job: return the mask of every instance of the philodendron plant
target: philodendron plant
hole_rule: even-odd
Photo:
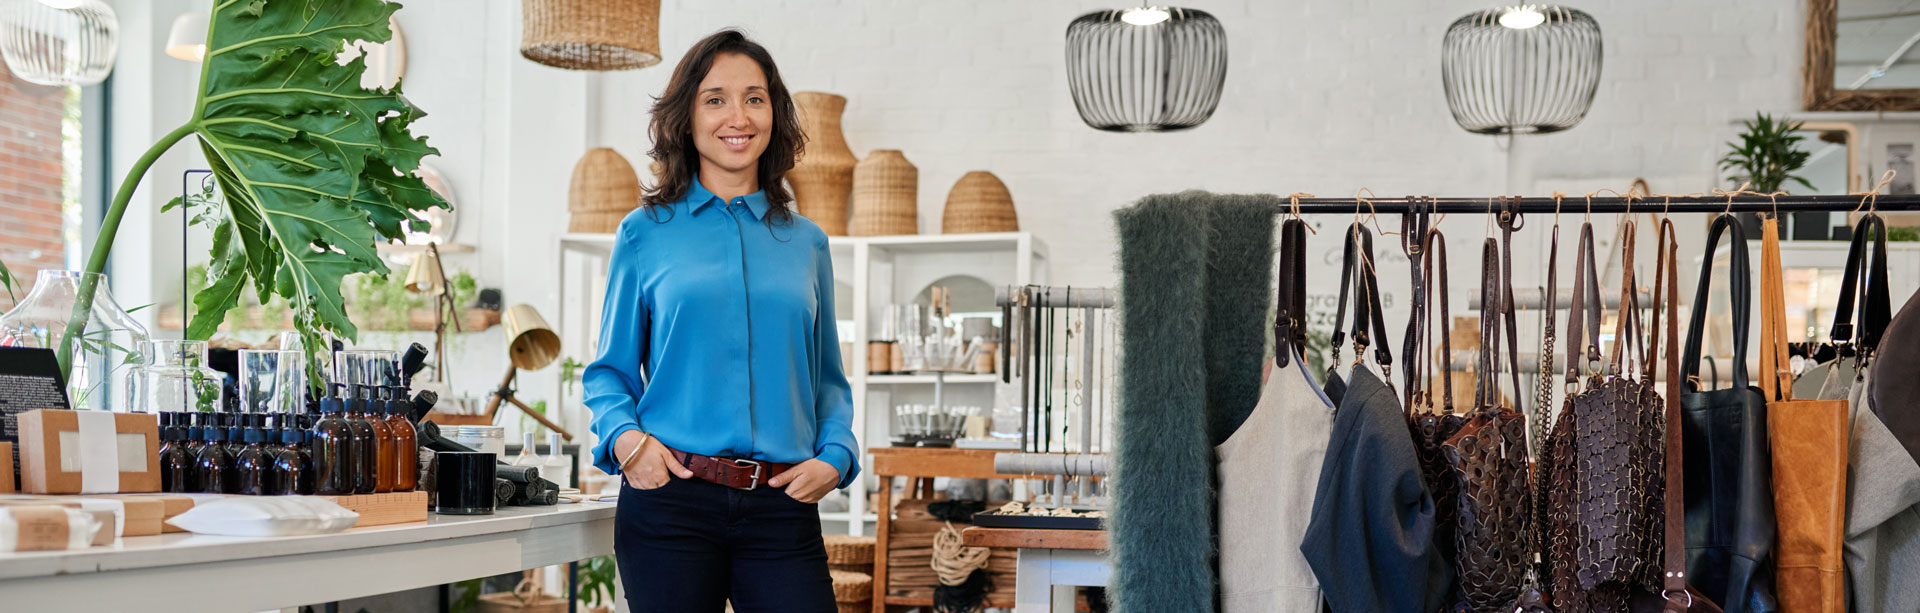
[[[410,132],[410,123],[425,115],[401,96],[400,89],[363,90],[364,57],[342,64],[335,60],[351,41],[384,42],[390,40],[389,16],[401,6],[380,0],[215,0],[209,25],[193,115],[140,156],[121,184],[106,214],[86,265],[88,273],[103,270],[122,216],[141,178],[158,157],[188,135],[195,136],[223,197],[195,216],[196,222],[214,226],[207,287],[193,298],[196,312],[185,333],[190,339],[210,338],[244,291],[255,291],[263,303],[276,294],[289,301],[304,347],[311,352],[324,349],[323,331],[352,340],[358,331],[347,315],[340,288],[344,275],[364,272],[387,273],[374,243],[400,238],[408,228],[426,229],[414,212],[449,205],[412,174],[424,156],[438,152]],[[89,276],[59,352],[63,370],[71,368],[67,343],[83,328],[98,276]]]

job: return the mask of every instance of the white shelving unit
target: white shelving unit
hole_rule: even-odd
[[[1047,248],[1028,232],[971,234],[830,238],[837,291],[851,290],[851,334],[840,339],[850,351],[852,368],[848,370],[863,468],[872,466],[866,447],[888,444],[888,411],[869,411],[870,406],[890,404],[896,396],[931,397],[934,375],[867,375],[866,347],[887,304],[908,303],[928,285],[955,275],[971,276],[994,286],[1047,283]],[[571,354],[584,362],[598,355],[597,334],[607,269],[614,242],[614,235],[568,233],[557,239],[557,270],[561,305],[551,322]],[[863,535],[878,517],[868,509],[868,493],[878,484],[864,469],[862,478],[848,488],[849,510],[822,514],[822,522],[844,522],[848,534]],[[990,404],[998,375],[946,374],[946,396],[979,399],[981,404]],[[588,420],[578,402],[563,402],[579,415],[562,413],[568,424],[585,424]],[[554,398],[566,398],[563,382],[557,382]],[[849,313],[835,313],[844,323]]]

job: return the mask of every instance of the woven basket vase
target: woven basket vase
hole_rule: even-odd
[[[850,235],[859,236],[917,234],[917,170],[899,150],[882,149],[874,151],[857,165],[854,172],[854,198],[850,224]]]
[[[848,202],[853,189],[853,175],[857,160],[845,142],[841,126],[841,116],[847,101],[843,96],[821,92],[798,92],[793,95],[802,129],[807,137],[807,143],[802,156],[786,177],[794,192],[799,213],[819,225],[827,235],[844,236],[847,232]]]
[[[524,0],[521,54],[529,60],[554,67],[579,70],[624,70],[648,67],[661,62],[659,32],[660,0]]]
[[[1003,182],[988,171],[971,171],[957,181],[949,193],[943,213],[942,232],[947,234],[993,232],[1009,232],[1018,230],[1018,221],[1010,192]]]
[[[623,156],[608,148],[596,148],[588,151],[576,164],[570,180],[568,208],[571,214],[568,231],[576,233],[613,233],[627,214],[639,205],[641,196],[640,184],[633,168]]]

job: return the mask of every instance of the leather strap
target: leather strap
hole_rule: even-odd
[[[1674,613],[1683,613],[1693,601],[1686,582],[1685,509],[1683,462],[1683,447],[1681,397],[1685,390],[1678,353],[1677,312],[1678,301],[1677,241],[1671,221],[1662,218],[1656,245],[1661,252],[1664,269],[1656,269],[1656,294],[1660,293],[1659,286],[1663,284],[1673,288],[1667,295],[1665,307],[1668,318],[1666,325],[1667,347],[1665,355],[1666,386],[1664,396],[1666,425],[1664,459],[1665,493],[1663,497],[1664,508],[1662,582],[1665,610]],[[1712,252],[1709,248],[1707,261],[1710,268]],[[1700,282],[1704,289],[1707,279],[1703,278]],[[1657,302],[1654,309],[1662,308]]]
[[[1405,369],[1416,376],[1409,377],[1409,388],[1418,386],[1418,394],[1410,388],[1406,411],[1410,414],[1422,408],[1431,408],[1434,362],[1439,362],[1441,372],[1442,402],[1445,414],[1454,414],[1451,371],[1452,356],[1449,336],[1445,324],[1451,320],[1448,302],[1448,279],[1446,246],[1444,236],[1436,227],[1426,232],[1421,253],[1420,274],[1435,283],[1428,283],[1424,289],[1429,295],[1418,297],[1423,299],[1409,326],[1409,348],[1405,355],[1409,363]],[[1431,308],[1436,303],[1438,307],[1441,325],[1433,325],[1427,321]],[[1439,338],[1440,352],[1437,357],[1433,352],[1433,340]]]
[[[1567,363],[1564,381],[1569,388],[1577,386],[1584,366],[1598,376],[1599,349],[1599,325],[1602,318],[1602,308],[1598,287],[1598,277],[1592,224],[1583,222],[1576,250],[1576,267],[1574,271],[1573,296],[1569,313],[1568,330],[1572,332],[1572,338],[1567,339]]]
[[[1306,226],[1300,219],[1288,219],[1282,224],[1279,269],[1276,300],[1276,315],[1274,323],[1275,357],[1277,367],[1288,365],[1294,353],[1306,351],[1304,315],[1306,300],[1305,275],[1305,259]]]
[[[1614,343],[1608,351],[1607,361],[1613,374],[1625,374],[1624,363],[1625,356],[1644,350],[1644,344],[1639,339],[1643,332],[1639,323],[1639,306],[1637,298],[1637,280],[1635,276],[1635,252],[1637,245],[1637,224],[1629,218],[1620,227],[1620,239],[1622,254],[1622,270],[1620,284],[1621,294],[1614,332]]]
[[[1746,357],[1751,304],[1751,274],[1746,236],[1740,222],[1733,215],[1721,214],[1712,223],[1694,297],[1683,359],[1683,367],[1690,391],[1694,389],[1691,379],[1697,375],[1702,353],[1702,346],[1716,250],[1723,232],[1732,234],[1728,243],[1731,259],[1729,283],[1734,353],[1730,364],[1735,389],[1743,389],[1749,385]]]
[[[1880,338],[1891,320],[1891,310],[1887,284],[1887,266],[1886,251],[1887,233],[1883,218],[1870,212],[1856,224],[1849,249],[1833,325],[1830,336],[1834,345],[1841,348],[1856,347],[1868,352],[1877,346]],[[1858,343],[1852,343],[1856,317],[1855,307],[1856,295],[1859,301],[1858,317],[1860,337]],[[1873,241],[1871,262],[1867,261],[1864,243],[1869,240]],[[1860,287],[1858,279],[1863,273],[1868,277],[1864,287]]]
[[[673,449],[675,455],[696,478],[735,489],[750,490],[763,486],[773,478],[793,468],[794,464],[712,457]]]
[[[1768,215],[1763,217],[1760,283],[1762,348],[1759,363],[1760,387],[1768,402],[1792,400],[1793,375],[1789,366],[1788,343],[1785,327],[1785,307],[1782,265],[1780,259],[1778,216]]]
[[[1365,351],[1372,346],[1377,362],[1383,369],[1387,382],[1391,386],[1391,352],[1388,346],[1378,286],[1374,271],[1372,234],[1363,223],[1356,222],[1349,227],[1344,251],[1340,299],[1334,324],[1335,330],[1332,340],[1334,361],[1329,368],[1337,368],[1339,361],[1339,347],[1346,339],[1339,326],[1344,322],[1350,280],[1354,293],[1354,316],[1351,329],[1356,360],[1364,358]],[[1376,336],[1380,343],[1372,342]]]
[[[1411,412],[1415,394],[1423,388],[1417,374],[1421,367],[1419,356],[1421,338],[1427,324],[1426,315],[1429,302],[1426,287],[1432,271],[1424,270],[1420,262],[1424,261],[1425,245],[1428,238],[1430,197],[1408,196],[1408,213],[1401,215],[1401,246],[1409,264],[1411,283],[1410,317],[1402,346],[1402,354],[1409,362],[1403,373],[1405,389],[1403,405]]]
[[[1512,385],[1511,409],[1524,412],[1524,389],[1521,385],[1517,355],[1517,320],[1513,287],[1512,258],[1512,237],[1514,232],[1524,226],[1524,218],[1517,208],[1521,198],[1515,197],[1502,197],[1502,211],[1497,221],[1502,230],[1500,285],[1500,313],[1504,321],[1507,365]]]

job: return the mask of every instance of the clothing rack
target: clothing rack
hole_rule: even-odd
[[[1872,209],[1882,211],[1920,211],[1920,195],[1782,195],[1777,198],[1744,194],[1733,196],[1653,196],[1628,198],[1616,196],[1588,198],[1582,195],[1571,195],[1558,199],[1550,197],[1529,197],[1435,198],[1413,196],[1393,198],[1336,198],[1304,197],[1297,200],[1299,214],[1349,214],[1353,213],[1400,214],[1419,212],[1442,214],[1482,214],[1506,211],[1524,214],[1661,212],[1678,213],[1769,212],[1828,212]],[[1292,198],[1278,208],[1283,213],[1294,210]]]

